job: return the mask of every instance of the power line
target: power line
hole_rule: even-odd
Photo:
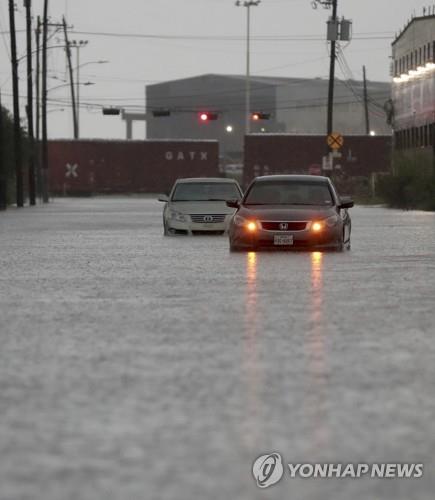
[[[88,31],[74,30],[70,32],[79,35],[107,37],[120,38],[158,39],[167,40],[227,41],[237,41],[244,42],[244,37],[237,35],[176,35],[154,34],[136,33],[116,32],[94,31]],[[317,35],[296,35],[292,36],[286,35],[257,35],[252,37],[253,41],[277,42],[298,41],[324,41],[324,37]],[[394,32],[389,35],[384,35],[385,32],[369,32],[354,35],[353,40],[377,40],[390,39],[394,36]]]

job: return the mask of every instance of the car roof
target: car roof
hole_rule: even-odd
[[[329,178],[324,176],[312,175],[268,175],[266,176],[255,177],[255,182],[259,182],[282,181],[306,181],[324,183],[329,183]]]
[[[236,183],[238,182],[234,179],[230,178],[222,178],[203,177],[199,178],[181,178],[177,179],[176,183]]]

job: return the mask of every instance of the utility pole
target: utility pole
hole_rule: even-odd
[[[0,90],[0,210],[5,210],[7,206],[6,193],[7,188],[6,187],[7,183],[7,179],[6,170],[3,160],[3,110],[1,102],[1,88]]]
[[[247,25],[246,44],[247,48],[246,55],[246,77],[245,100],[245,130],[246,134],[250,134],[251,120],[250,112],[251,96],[251,89],[250,66],[250,8],[254,6],[258,6],[262,0],[244,0],[246,1],[237,0],[235,4],[237,7],[241,6],[246,7],[247,11]]]
[[[88,40],[72,40],[70,45],[76,49],[76,105],[77,127],[77,138],[79,138],[80,130],[80,49],[84,47],[88,44]]]
[[[37,18],[37,26],[35,31],[36,47],[36,104],[36,132],[35,136],[36,142],[36,172],[37,186],[38,196],[42,198],[42,190],[41,165],[40,142],[40,46],[41,24],[41,20],[39,15]]]
[[[14,0],[9,0],[10,35],[11,45],[12,81],[13,79],[13,100],[14,122],[14,157],[15,165],[16,187],[16,201],[17,207],[24,207],[22,159],[21,126],[20,121],[19,96],[18,69],[16,39],[15,16],[15,9]]]
[[[49,200],[48,185],[48,153],[47,120],[47,50],[48,28],[48,0],[44,0],[43,25],[42,72],[42,121],[41,125],[42,131],[41,157],[42,163],[41,167],[42,193],[43,202],[47,204]]]
[[[335,71],[336,49],[336,40],[332,39],[330,47],[331,52],[330,55],[330,69],[329,78],[328,101],[327,124],[327,134],[330,135],[333,131],[333,117],[334,95]],[[337,23],[337,13],[338,5],[337,7],[338,0],[332,0],[332,14],[331,19],[332,23]]]
[[[36,103],[36,119],[35,117],[36,124],[36,128],[35,137],[38,142],[40,138],[40,59],[40,55],[41,49],[40,45],[41,31],[41,20],[39,15],[37,18],[37,26],[35,31],[36,49],[36,73],[35,77]]]
[[[366,68],[364,64],[363,69],[363,77],[364,97],[365,121],[366,135],[370,135],[370,125],[369,117],[368,96],[367,84],[366,75]]]
[[[73,71],[71,59],[71,46],[68,37],[67,25],[66,22],[65,17],[63,17],[63,26],[65,41],[65,47],[67,58],[69,74],[71,93],[72,107],[73,121],[74,139],[78,139],[79,135],[77,113],[76,98],[75,100],[74,86]],[[77,90],[78,88],[78,81],[77,83]]]
[[[30,151],[29,156],[28,176],[29,190],[29,197],[30,205],[36,205],[36,199],[35,156],[34,126],[33,123],[33,94],[32,43],[32,31],[31,8],[31,0],[24,0],[24,6],[26,10],[26,24],[27,58],[27,107],[28,129]]]

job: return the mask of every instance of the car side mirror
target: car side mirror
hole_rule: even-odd
[[[345,209],[352,208],[354,205],[354,201],[350,198],[352,197],[344,196],[342,197],[340,197],[340,201],[339,208],[341,209]]]
[[[167,195],[163,194],[162,194],[158,196],[158,201],[163,202],[167,202],[169,201],[169,197]]]
[[[238,200],[227,200],[226,203],[227,206],[231,208],[239,208],[240,206],[240,201]]]

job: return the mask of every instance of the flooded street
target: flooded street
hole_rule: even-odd
[[[433,500],[435,488],[435,214],[357,207],[351,210],[353,226],[352,251],[341,253],[297,252],[229,253],[227,237],[162,237],[162,204],[147,198],[102,198],[56,200],[49,206],[9,211],[0,215],[0,477],[2,500],[230,500],[274,499],[315,500]],[[259,455],[281,452],[284,463],[424,463],[423,479],[293,479],[286,473],[280,483],[266,490],[258,489],[252,475],[252,464]]]

